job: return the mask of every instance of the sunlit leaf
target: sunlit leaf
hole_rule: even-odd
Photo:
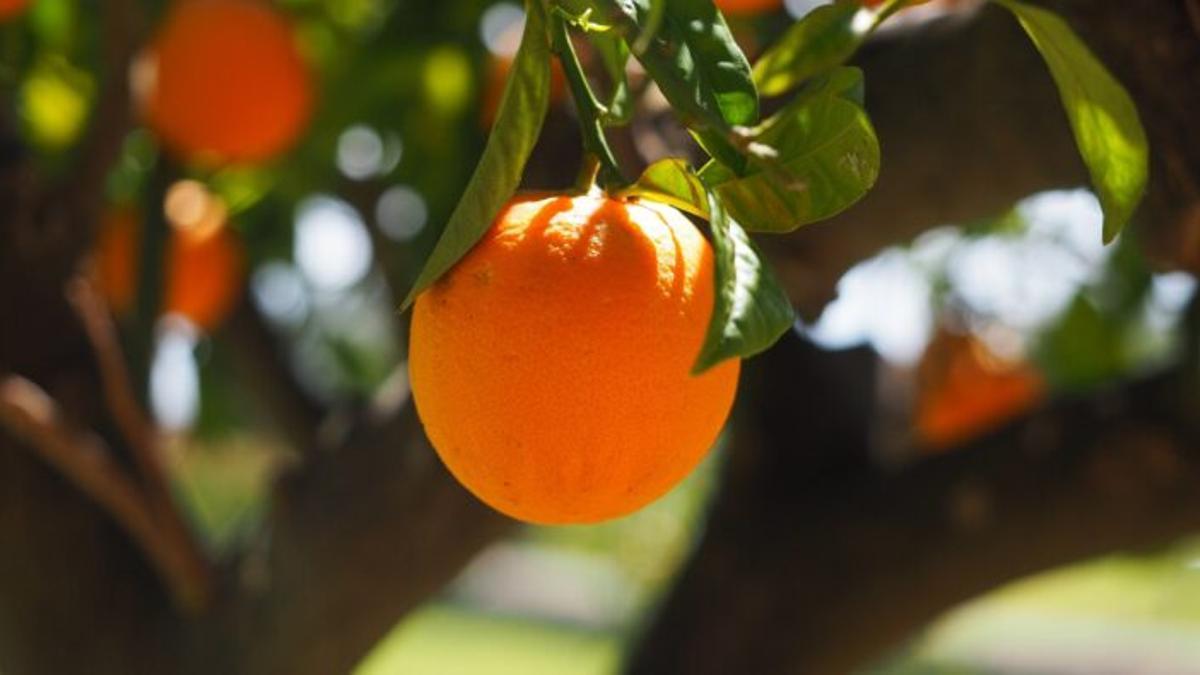
[[[767,122],[756,140],[773,148],[778,154],[777,161],[768,165],[755,165],[747,175],[740,178],[722,164],[710,163],[701,171],[701,178],[717,191],[733,217],[751,231],[785,232],[833,216],[856,202],[874,185],[880,167],[880,147],[869,118],[860,105],[848,98],[861,88],[861,73],[855,69],[841,68],[832,73]]]
[[[772,96],[783,94],[801,84],[806,80],[846,61],[856,50],[874,26],[879,15],[875,11],[865,8],[856,0],[840,0],[832,4],[818,7],[790,27],[781,39],[756,62],[753,72],[754,79],[763,95]]]
[[[669,204],[674,207],[704,218],[708,218],[708,200],[706,188],[685,160],[670,158],[657,161],[648,167],[634,184],[623,191],[621,196],[635,196]]]
[[[548,104],[550,72],[550,50],[544,10],[540,0],[530,0],[526,5],[526,22],[522,41],[514,60],[499,108],[497,119],[478,165],[429,258],[401,307],[407,308],[419,293],[433,283],[471,249],[487,230],[498,213],[517,188],[527,159],[538,137]]]
[[[718,196],[709,192],[708,202],[715,257],[715,294],[714,309],[702,348],[693,367],[693,373],[700,373],[728,358],[745,358],[766,350],[794,324],[794,312],[788,299],[747,234],[726,212]]]
[[[1013,12],[1045,60],[1056,83],[1081,154],[1104,212],[1103,238],[1106,243],[1112,241],[1126,224],[1143,196],[1148,178],[1148,152],[1147,141],[1136,107],[1125,90],[1096,58],[1063,19],[1047,10],[1011,0],[999,0],[1000,4]]]
[[[724,19],[711,0],[671,0],[666,3],[667,21],[677,29],[695,62],[695,67],[701,86],[709,90],[714,98],[724,120],[731,125],[750,125],[758,121],[758,98],[748,61],[735,40]]]

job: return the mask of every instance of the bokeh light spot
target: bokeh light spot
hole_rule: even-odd
[[[380,230],[391,239],[401,242],[410,241],[422,231],[428,219],[428,209],[424,198],[413,188],[403,185],[396,185],[386,190],[380,197],[376,205],[376,217]]]
[[[345,290],[361,281],[369,269],[372,257],[372,248],[368,232],[359,214],[346,202],[327,196],[321,195],[306,199],[297,206],[294,252],[294,258],[303,275],[319,290],[334,292]]]
[[[347,177],[356,180],[363,180],[380,174],[384,170],[385,149],[384,142],[377,130],[365,125],[354,125],[343,131],[338,140],[336,158],[337,167]]]

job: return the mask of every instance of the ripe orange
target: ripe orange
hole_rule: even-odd
[[[145,117],[169,149],[187,159],[210,163],[263,161],[287,149],[302,133],[312,108],[312,85],[309,70],[297,49],[290,21],[267,5],[253,0],[177,0],[159,27],[148,51],[149,74],[145,95]]]
[[[166,254],[164,312],[182,314],[202,329],[210,330],[219,325],[235,304],[244,278],[244,260],[240,242],[229,228],[220,223],[217,227],[192,229],[172,228]],[[107,214],[97,242],[97,273],[99,288],[117,315],[132,312],[136,299],[139,265],[141,224],[135,213],[128,209],[114,209]]]
[[[30,0],[0,0],[0,22],[17,16],[26,10]]]
[[[783,0],[716,0],[715,4],[723,13],[731,15],[754,15],[774,12],[779,10],[783,5]]]
[[[692,223],[671,207],[644,202],[623,202],[599,196],[518,197],[507,206],[478,245],[442,279],[418,297],[413,314],[409,361],[412,392],[428,437],[451,472],[484,502],[517,519],[540,523],[596,522],[630,513],[667,492],[697,465],[717,436],[732,405],[740,364],[732,359],[696,377],[689,374],[713,308],[713,255],[708,243]]]
[[[944,448],[960,443],[997,427],[1037,404],[1045,393],[1045,383],[1038,371],[1026,363],[999,358],[982,342],[973,336],[956,334],[943,330],[937,334],[923,356],[918,368],[919,389],[916,416],[916,430],[919,441],[931,448]]]

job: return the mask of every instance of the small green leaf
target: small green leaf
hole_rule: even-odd
[[[743,229],[727,215],[719,197],[709,192],[708,201],[715,259],[715,291],[714,307],[704,342],[693,368],[693,374],[699,374],[728,358],[746,358],[765,350],[777,341],[794,323],[794,314],[791,304],[769,268],[762,260],[755,246]]]
[[[635,183],[621,192],[619,197],[627,197],[634,196],[668,204],[676,208],[706,219],[708,218],[708,204],[707,189],[684,159],[667,158],[656,162],[647,168]]]
[[[550,47],[544,10],[541,0],[529,0],[526,4],[526,22],[521,43],[514,60],[498,111],[497,119],[475,171],[424,267],[402,305],[402,310],[410,306],[420,292],[431,285],[464,256],[487,231],[496,216],[518,187],[526,161],[538,137],[548,104],[550,72]]]
[[[1096,58],[1062,18],[1049,11],[1012,0],[997,0],[1015,15],[1045,60],[1056,83],[1081,155],[1087,167],[1104,213],[1103,240],[1110,243],[1124,227],[1143,196],[1148,178],[1148,152],[1147,141],[1136,107],[1125,90]]]
[[[861,72],[851,68],[839,68],[801,93],[793,103],[765,123],[756,140],[775,149],[779,157],[770,164],[755,164],[744,177],[738,177],[726,166],[711,161],[701,172],[701,178],[718,192],[733,217],[751,231],[784,232],[833,216],[859,200],[874,184],[880,167],[880,147],[869,117],[859,104],[845,97],[861,93]]]
[[[754,79],[764,97],[783,94],[801,84],[806,80],[844,62],[854,53],[882,16],[878,12],[864,7],[856,0],[840,0],[832,4],[818,7],[790,27],[781,39],[756,62],[753,72]]]

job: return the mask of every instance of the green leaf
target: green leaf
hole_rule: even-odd
[[[1148,146],[1136,107],[1125,90],[1096,58],[1062,18],[1049,11],[1012,0],[997,0],[1015,15],[1045,60],[1056,83],[1081,155],[1087,167],[1104,213],[1103,240],[1110,243],[1124,227],[1143,196],[1148,178]]]
[[[544,10],[541,0],[529,0],[526,4],[526,22],[521,43],[512,65],[499,108],[496,122],[487,141],[483,154],[461,198],[420,274],[402,305],[402,310],[410,306],[420,292],[434,283],[477,243],[518,187],[526,161],[538,137],[548,104],[550,72],[550,47]]]
[[[874,185],[880,166],[880,147],[869,117],[859,104],[848,98],[861,88],[861,72],[851,68],[839,68],[804,92],[789,106],[766,122],[755,140],[774,148],[779,156],[772,163],[756,163],[744,177],[738,177],[727,167],[711,161],[701,172],[701,178],[718,192],[733,217],[751,231],[784,232],[833,216],[859,200]]]
[[[699,374],[727,358],[746,358],[767,349],[794,324],[794,314],[791,305],[768,266],[764,263],[750,238],[737,222],[730,219],[716,194],[709,193],[708,199],[715,260],[715,294],[714,307],[704,342],[693,368],[693,374]]]
[[[725,121],[731,125],[752,125],[758,121],[758,96],[751,74],[751,66],[735,40],[722,15],[716,8],[712,0],[666,0],[667,24],[677,29],[695,61],[701,85],[710,90]]]
[[[758,117],[758,99],[747,60],[734,40],[723,18],[710,0],[663,0],[665,11],[660,25],[648,40],[642,32],[653,17],[652,0],[603,0],[601,8],[611,13],[611,19],[620,25],[626,38],[646,43],[646,50],[633,52],[683,122],[703,137],[705,146],[713,154],[737,164],[738,152],[727,138],[732,127],[755,124]]]
[[[668,204],[676,208],[706,219],[709,217],[707,190],[703,184],[685,160],[669,158],[657,161],[646,169],[636,182],[622,191],[618,197],[638,197]]]
[[[764,96],[776,96],[787,92],[810,78],[844,62],[854,53],[877,23],[881,15],[876,11],[862,7],[857,0],[840,0],[832,4],[818,7],[790,27],[781,39],[756,62],[753,72],[754,80]]]

